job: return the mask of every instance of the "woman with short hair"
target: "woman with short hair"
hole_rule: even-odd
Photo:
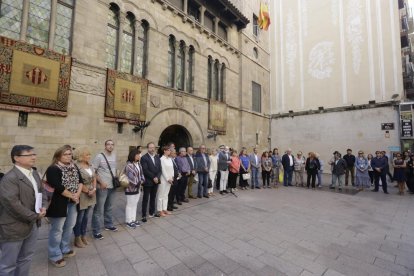
[[[369,172],[370,164],[367,158],[365,158],[364,153],[364,152],[360,150],[357,157],[356,158],[355,164],[356,170],[356,179],[355,183],[356,189],[360,191],[365,189],[363,188],[369,188],[371,183],[370,180]]]
[[[272,160],[269,155],[269,153],[268,151],[264,151],[261,158],[262,174],[263,188],[266,188],[266,184],[268,189],[269,187],[270,189],[270,179],[272,168]]]
[[[237,177],[239,173],[240,169],[240,163],[241,163],[236,150],[233,150],[231,156],[231,161],[229,165],[229,172],[228,185],[232,193],[233,192],[236,190],[236,183]]]
[[[174,180],[174,167],[172,159],[170,156],[171,154],[171,148],[168,146],[163,146],[163,156],[160,158],[162,171],[161,177],[161,181],[158,188],[157,197],[158,198],[157,205],[158,212],[157,217],[164,217],[171,214],[167,209],[168,207],[168,197],[169,191]]]
[[[210,160],[209,177],[209,186],[211,183],[211,188],[208,188],[208,195],[210,196],[214,196],[213,189],[215,181],[217,176],[218,166],[218,159],[217,150],[215,149],[208,149],[207,152],[208,155]]]
[[[405,171],[407,166],[405,161],[401,153],[396,153],[396,158],[393,162],[394,170],[394,174],[393,178],[398,184],[399,191],[399,195],[404,195],[405,186],[406,178],[406,173]]]
[[[247,153],[247,149],[245,148],[243,148],[240,153],[239,158],[241,162],[240,167],[239,185],[242,190],[247,190],[249,185],[248,182],[248,178],[244,179],[243,175],[245,175],[249,173],[250,169],[250,159]]]
[[[307,173],[307,186],[308,190],[310,187],[311,181],[312,183],[312,189],[315,189],[316,176],[320,168],[320,164],[318,159],[317,159],[315,154],[314,152],[310,152],[305,164],[305,169]]]
[[[79,208],[75,228],[74,226],[75,242],[75,246],[79,248],[83,248],[90,243],[89,242],[86,237],[86,233],[88,221],[88,216],[93,207],[96,203],[96,176],[93,169],[91,162],[91,154],[90,150],[86,146],[76,150],[76,154],[77,166],[80,172],[83,183],[79,200]]]
[[[46,171],[46,175],[47,183],[54,189],[50,204],[47,210],[46,214],[51,225],[48,237],[48,254],[50,262],[57,267],[62,267],[66,265],[64,258],[72,257],[77,254],[71,248],[71,237],[73,229],[76,223],[77,215],[77,206],[82,189],[83,183],[81,175],[78,169],[72,161],[72,148],[68,144],[56,150],[53,157],[52,163]]]
[[[136,218],[137,209],[139,198],[139,193],[141,185],[145,180],[142,167],[140,163],[141,155],[141,151],[138,149],[132,149],[129,153],[127,163],[125,167],[125,173],[128,179],[129,184],[125,189],[126,200],[125,217],[126,226],[129,228],[134,229],[138,226],[140,226],[140,224]]]

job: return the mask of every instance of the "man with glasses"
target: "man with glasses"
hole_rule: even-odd
[[[198,198],[205,197],[205,198],[209,198],[208,193],[208,174],[210,166],[210,161],[209,157],[206,153],[206,146],[202,144],[199,148],[199,150],[196,155],[196,170],[198,174],[198,195],[197,193]]]
[[[97,182],[96,200],[96,204],[93,211],[92,224],[93,235],[96,240],[101,240],[105,237],[101,233],[101,228],[102,218],[103,216],[105,230],[114,232],[118,231],[118,228],[114,226],[113,222],[112,209],[113,201],[115,197],[116,190],[113,185],[113,179],[112,175],[115,176],[117,167],[116,158],[114,151],[114,144],[113,140],[108,140],[104,142],[105,147],[104,151],[96,156],[92,163],[93,168],[95,169]]]
[[[33,147],[26,145],[15,145],[11,151],[11,158],[14,166],[2,179],[0,183],[0,275],[29,275],[29,271],[33,256],[38,235],[38,228],[40,225],[40,220],[46,215],[46,199],[42,197],[43,188],[41,184],[41,180],[36,170],[33,169],[36,159],[36,155],[33,150]]]
[[[371,166],[374,171],[374,182],[375,186],[374,190],[371,191],[374,192],[378,192],[379,190],[379,179],[381,179],[383,192],[388,195],[387,189],[386,174],[387,173],[388,161],[384,156],[382,152],[378,151],[376,151],[376,155],[371,161]]]

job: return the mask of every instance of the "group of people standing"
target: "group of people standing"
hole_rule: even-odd
[[[0,275],[24,275],[28,273],[40,224],[42,218],[47,217],[50,224],[50,231],[48,237],[48,259],[55,267],[63,267],[66,263],[65,259],[75,256],[71,241],[73,232],[75,239],[74,245],[79,248],[85,247],[90,243],[86,235],[89,213],[92,212],[92,235],[97,240],[105,239],[101,229],[117,232],[118,230],[113,221],[112,209],[116,191],[120,184],[117,172],[118,167],[113,140],[106,140],[104,150],[92,159],[91,151],[85,146],[74,151],[70,145],[64,145],[55,151],[50,165],[42,177],[34,168],[36,157],[33,147],[25,145],[15,145],[11,151],[11,158],[14,166],[3,178],[0,183],[0,252],[9,252],[0,256]],[[281,182],[285,186],[293,186],[292,179],[294,173],[296,186],[304,186],[304,176],[305,170],[307,175],[306,187],[315,189],[317,178],[319,188],[322,184],[323,162],[317,153],[310,152],[306,159],[300,151],[294,157],[290,148],[280,157],[277,148],[259,154],[256,147],[250,155],[245,147],[239,152],[224,145],[219,146],[219,151],[206,149],[205,145],[200,145],[195,155],[192,147],[180,147],[177,152],[172,142],[161,148],[161,154],[157,154],[155,143],[148,143],[146,153],[142,156],[141,147],[134,148],[129,152],[126,163],[121,169],[122,173],[127,179],[124,191],[126,199],[125,214],[125,226],[134,229],[151,218],[168,216],[181,205],[193,198],[193,185],[197,183],[197,198],[214,196],[213,189],[215,185],[221,194],[237,191],[237,178],[241,189],[260,189],[259,178],[260,171],[262,178],[262,188],[277,187]],[[377,151],[375,158],[370,155],[366,158],[361,150],[356,157],[352,155],[352,150],[348,149],[344,157],[337,150],[328,164],[331,165],[332,177],[331,189],[335,189],[336,183],[348,185],[348,178],[357,189],[369,188],[374,181],[376,187],[371,191],[378,192],[380,179],[384,193],[388,193],[387,188],[386,175],[389,171],[388,160],[383,152]],[[406,181],[413,180],[413,156],[397,154],[393,161],[394,173],[393,179],[398,182],[400,194],[404,193]],[[141,219],[137,219],[137,209],[141,193],[143,193],[142,200]]]

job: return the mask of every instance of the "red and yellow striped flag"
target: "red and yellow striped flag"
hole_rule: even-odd
[[[259,28],[265,30],[267,30],[271,23],[270,18],[268,6],[265,4],[261,3],[260,6],[259,16],[258,20]]]

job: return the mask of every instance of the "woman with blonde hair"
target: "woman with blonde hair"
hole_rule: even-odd
[[[215,183],[218,170],[218,159],[217,150],[215,149],[208,149],[207,152],[208,155],[210,160],[209,177],[209,187],[211,183],[211,188],[208,188],[208,195],[210,196],[214,196],[213,189],[214,183]]]
[[[57,267],[62,267],[66,265],[64,258],[74,257],[76,254],[71,248],[71,237],[73,229],[76,223],[77,215],[77,206],[82,189],[83,180],[79,171],[72,161],[72,148],[68,144],[56,150],[53,157],[52,163],[46,171],[47,183],[54,189],[50,204],[47,210],[46,214],[51,225],[48,237],[48,254],[50,262]]]
[[[159,185],[157,196],[158,199],[157,204],[158,213],[155,217],[164,217],[171,214],[167,209],[168,207],[168,197],[169,191],[174,180],[174,166],[171,156],[170,158],[171,152],[171,148],[168,146],[163,146],[163,155],[160,159],[162,172],[161,177],[161,182]]]
[[[365,158],[364,153],[362,150],[358,151],[358,155],[356,158],[355,164],[356,170],[356,178],[355,185],[357,189],[361,191],[365,188],[369,188],[370,186],[370,179],[369,172],[370,164],[367,158]]]
[[[79,248],[83,248],[90,243],[89,242],[86,237],[86,233],[88,221],[88,217],[89,213],[93,208],[96,203],[96,176],[91,163],[91,153],[88,147],[83,147],[75,150],[75,158],[77,161],[77,166],[80,172],[83,182],[82,191],[79,198],[79,208],[75,228],[74,226],[75,242],[75,246]]]

